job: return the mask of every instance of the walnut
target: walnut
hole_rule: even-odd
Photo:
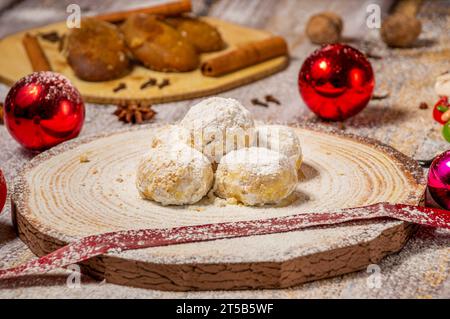
[[[306,34],[312,43],[319,44],[325,44],[339,42],[341,35],[343,27],[343,22],[340,16],[332,12],[324,12],[311,16],[307,24],[306,29]]]
[[[388,46],[393,47],[411,47],[416,40],[419,36],[421,32],[422,26],[420,21],[415,17],[410,15],[406,15],[401,13],[396,13],[384,19],[380,33],[383,40]]]

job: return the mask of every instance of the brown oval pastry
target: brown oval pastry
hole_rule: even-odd
[[[127,54],[127,50],[123,37],[115,25],[97,19],[90,18],[82,20],[81,28],[72,29],[65,40],[64,49],[69,64],[80,79],[88,81],[107,81],[122,77],[130,70],[130,62]]]
[[[208,52],[218,51],[224,49],[225,45],[220,33],[215,27],[205,22],[198,19],[186,17],[176,17],[164,19],[166,22],[178,30],[183,37],[193,44],[197,51],[201,53]]]
[[[193,70],[197,68],[199,64],[199,57],[194,47],[173,28],[156,16],[144,14],[137,14],[128,18],[121,27],[127,44],[134,56],[146,66],[151,69],[158,71],[169,72],[184,72]]]

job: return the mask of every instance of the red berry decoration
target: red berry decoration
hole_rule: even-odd
[[[450,149],[435,158],[430,167],[428,178],[428,189],[431,196],[435,202],[445,209],[450,210]]]
[[[301,68],[298,79],[299,90],[302,97],[307,106],[318,116],[326,120],[341,121],[353,116],[365,108],[371,98],[375,84],[373,71],[370,63],[366,58],[363,53],[347,45],[339,44],[331,44],[323,47],[317,50],[306,59]]]
[[[1,170],[0,171],[0,215],[5,205],[7,194],[7,188],[5,179]]]
[[[11,88],[6,98],[4,108],[5,112],[4,116],[4,120],[10,134],[24,147],[30,150],[37,151],[41,151],[52,147],[62,142],[76,137],[80,133],[85,117],[85,110],[83,101],[79,92],[65,77],[59,74],[51,72],[36,72],[21,79]]]
[[[446,97],[442,97],[435,105],[433,111],[433,117],[435,120],[436,121],[443,125],[446,124],[446,121],[443,121],[442,118],[443,113],[444,113],[450,109],[450,106],[448,102],[448,98]]]

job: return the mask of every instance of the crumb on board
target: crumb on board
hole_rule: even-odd
[[[84,154],[80,155],[79,159],[80,163],[86,163],[90,162],[90,160],[87,154]]]
[[[238,199],[232,198],[228,198],[226,201],[227,204],[232,205],[237,205],[239,204],[237,200]]]
[[[220,198],[216,198],[214,202],[214,205],[218,207],[225,207],[226,205],[226,201]]]
[[[201,212],[205,210],[205,208],[204,207],[194,206],[188,206],[188,210],[192,211]]]

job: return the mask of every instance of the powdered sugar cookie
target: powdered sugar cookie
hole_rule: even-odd
[[[227,199],[235,199],[243,204],[251,206],[269,204],[275,204],[279,203],[293,192],[298,181],[296,170],[289,160],[284,154],[265,148],[251,147],[238,150],[232,151],[223,157],[218,166],[216,173],[216,179],[214,189],[217,196]]]
[[[248,146],[251,132],[254,126],[253,120],[249,111],[243,107],[241,103],[233,99],[216,97],[212,97],[202,101],[191,108],[181,122],[180,125],[193,133],[194,137],[194,147],[205,154],[212,162],[218,163],[222,156],[233,150]]]
[[[280,125],[264,125],[256,127],[257,141],[257,147],[264,147],[281,153],[287,156],[296,169],[299,170],[301,166],[303,158],[301,145],[299,139],[297,135],[293,129],[289,127]]]
[[[173,145],[166,145],[152,149],[141,161],[138,167],[137,174],[136,185],[139,192],[143,198],[153,200],[164,205],[182,205],[195,203],[201,199],[207,194],[211,187],[213,182],[213,173],[211,164],[207,158],[200,152],[184,144],[181,143]]]

